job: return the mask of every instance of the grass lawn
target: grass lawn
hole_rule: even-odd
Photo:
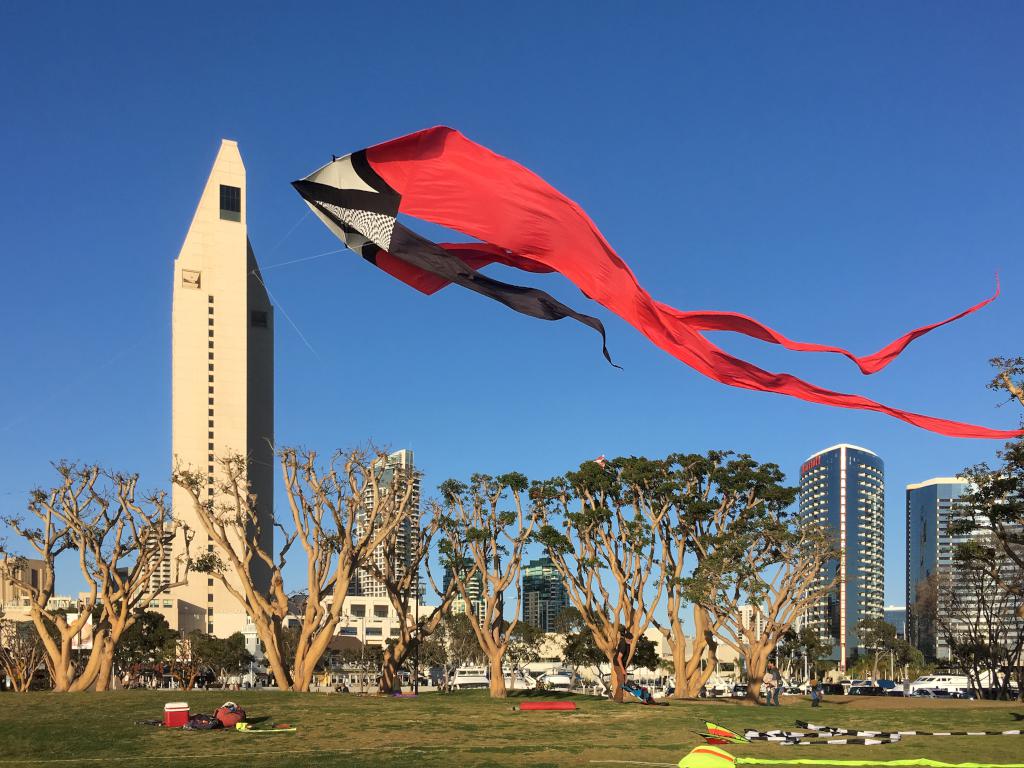
[[[707,719],[734,729],[791,727],[796,719],[865,729],[1004,730],[1021,727],[1024,705],[1017,703],[856,698],[831,697],[821,709],[812,709],[807,699],[784,696],[782,708],[757,707],[730,700],[673,703],[668,707],[648,707],[573,696],[580,710],[573,712],[516,712],[511,706],[524,699],[490,700],[485,692],[425,695],[416,699],[215,690],[198,692],[122,691],[105,693],[0,695],[0,765],[237,766],[244,768],[264,766],[456,766],[586,766],[593,760],[641,761],[674,764],[700,741],[696,735]],[[909,737],[899,744],[872,746],[782,746],[761,743],[732,747],[733,754],[776,758],[897,759],[923,757],[952,762],[1024,763],[1024,736]],[[228,698],[246,708],[250,718],[298,726],[297,734],[251,735],[230,731],[192,732],[134,725],[136,720],[161,718],[164,702],[188,700],[192,712],[211,712]]]

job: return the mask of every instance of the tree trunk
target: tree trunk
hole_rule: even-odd
[[[107,639],[101,652],[99,667],[96,678],[94,690],[99,691],[105,691],[110,689],[111,684],[114,656],[114,644],[111,640]]]
[[[400,665],[404,655],[404,649],[399,645],[385,647],[381,672],[379,692],[383,694],[390,694],[401,690],[399,671]]]
[[[252,616],[257,628],[257,634],[264,646],[264,655],[279,689],[284,690],[290,689],[292,685],[292,679],[288,668],[283,660],[281,650],[281,640],[279,624],[262,616]]]
[[[103,653],[108,640],[107,632],[95,631],[93,638],[93,647],[85,667],[79,675],[75,677],[67,690],[74,692],[82,691],[90,689],[96,681],[100,670]]]
[[[498,653],[491,657],[489,662],[490,670],[490,681],[489,688],[491,698],[506,698],[507,694],[502,667],[502,662],[503,654]]]
[[[626,681],[626,670],[617,663],[617,655],[612,662],[611,667],[611,696],[612,700],[618,703],[623,703],[624,699],[624,695],[623,686]]]
[[[760,646],[749,654],[746,666],[748,679],[748,686],[747,699],[756,704],[760,704],[760,692],[767,667],[768,648],[765,646]]]

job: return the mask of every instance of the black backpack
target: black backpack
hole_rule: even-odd
[[[222,723],[214,716],[206,714],[195,714],[190,717],[188,722],[184,727],[185,729],[196,730],[209,730],[221,728],[223,727]]]

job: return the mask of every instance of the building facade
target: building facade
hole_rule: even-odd
[[[274,423],[273,310],[247,235],[246,173],[236,142],[223,140],[173,270],[172,331],[172,451],[175,464],[204,475],[203,499],[217,503],[216,488],[221,476],[219,460],[235,455],[247,456],[248,481],[255,496],[262,531],[261,546],[270,552],[273,545]],[[160,597],[158,609],[165,613],[172,627],[184,631],[199,630],[224,637],[245,628],[246,613],[220,582],[203,573],[190,573],[187,583]],[[195,532],[190,556],[216,551],[195,513],[192,501],[185,489],[175,486],[172,490],[173,514]],[[258,584],[269,584],[269,570],[254,557],[254,578]],[[170,546],[175,559],[184,554],[184,539],[178,535]]]
[[[939,477],[906,486],[907,538],[906,561],[907,576],[906,591],[909,639],[927,658],[945,662],[951,658],[949,635],[1013,647],[1018,642],[1021,628],[1015,614],[1018,601],[981,572],[958,567],[955,556],[958,545],[967,543],[976,536],[982,545],[986,545],[985,534],[950,535],[949,526],[955,517],[960,498],[969,488],[962,478]],[[1014,569],[1008,557],[1005,564],[1008,576]]]
[[[32,604],[33,590],[38,590],[42,587],[44,578],[45,562],[39,559],[25,558],[11,568],[9,575],[4,571],[0,569],[0,614],[10,618],[27,618]]]
[[[472,609],[481,624],[485,616],[485,607],[483,599],[483,576],[478,572],[466,583],[466,592],[472,605]],[[457,615],[467,613],[467,604],[460,591],[456,590],[456,596],[451,603],[450,612]],[[442,589],[446,593],[454,577],[450,569],[446,569],[444,575]]]
[[[873,451],[847,444],[840,444],[814,454],[802,464],[800,474],[800,516],[803,523],[821,525],[832,533],[839,555],[825,564],[817,578],[818,584],[834,582],[833,587],[807,612],[806,624],[834,647],[832,657],[844,672],[848,660],[862,650],[857,634],[857,625],[863,619],[884,617],[884,463]]]
[[[963,480],[953,477],[939,477],[906,486],[906,600],[911,642],[929,658],[948,658],[948,646],[941,638],[936,625],[936,588],[940,580],[947,583],[952,575],[954,545],[967,539],[952,540],[946,531],[956,502],[968,486]]]
[[[394,556],[395,577],[401,578],[414,561],[419,544],[420,500],[420,479],[415,470],[413,451],[405,449],[389,454],[380,482],[384,492],[391,493],[397,481],[414,483],[408,506],[408,515],[396,531],[395,545],[392,556],[389,547],[382,545],[375,550],[373,556],[378,568],[383,567],[385,557]],[[362,596],[374,598],[388,597],[385,586],[375,578],[370,568],[359,567],[348,589],[349,596]],[[372,505],[372,490],[367,488],[366,503]],[[414,590],[419,596],[420,586],[418,580]]]
[[[561,611],[570,606],[568,594],[561,577],[550,558],[544,557],[532,561],[522,567],[522,618],[524,622],[547,632],[555,631],[556,619]]]
[[[906,638],[907,634],[907,610],[906,606],[887,605],[884,609],[884,620],[894,627],[899,637]]]

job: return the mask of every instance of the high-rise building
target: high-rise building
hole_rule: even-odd
[[[483,578],[477,571],[466,583],[466,592],[469,598],[476,616],[480,622],[484,621],[485,613]],[[461,592],[457,591],[450,608],[451,614],[463,614],[468,612],[466,602],[462,596]],[[442,588],[446,593],[454,577],[450,569],[446,569],[444,574]]]
[[[947,583],[952,574],[953,552],[956,542],[946,532],[956,502],[967,487],[966,481],[952,477],[939,477],[906,486],[906,601],[911,642],[929,658],[941,658],[940,644],[948,655],[945,642],[941,639],[935,623],[937,605],[924,606],[937,600],[938,594],[929,595],[928,591],[935,591],[939,578]]]
[[[570,605],[568,594],[561,577],[550,558],[542,557],[522,566],[522,603],[523,621],[546,632],[553,632],[557,617],[561,611]]]
[[[894,627],[898,636],[905,638],[907,633],[907,610],[906,606],[889,605],[884,608],[884,620]]]
[[[221,470],[217,460],[234,455],[247,456],[248,481],[255,496],[262,533],[261,546],[270,552],[273,545],[274,422],[273,387],[273,310],[247,235],[246,173],[236,142],[223,140],[180,252],[174,263],[172,318],[172,460],[205,476],[204,498],[217,502],[216,487]],[[245,611],[220,582],[203,573],[190,573],[187,584],[171,590],[177,609],[171,619],[183,631],[198,629],[224,637],[245,628]],[[196,515],[188,492],[176,486],[171,490],[174,515],[195,531],[190,554],[216,553]],[[269,570],[255,557],[253,561],[255,583],[269,585]],[[182,554],[184,540],[177,537],[171,550],[176,558]]]
[[[955,555],[957,547],[975,538],[986,545],[985,533],[950,535],[949,526],[955,517],[960,498],[969,488],[964,478],[939,477],[906,486],[907,535],[906,560],[906,592],[909,640],[929,659],[950,660],[949,635],[978,638],[979,632],[988,642],[1015,643],[1020,630],[1015,615],[1017,602],[986,577],[963,569],[957,562]],[[943,616],[945,628],[940,630],[938,618]],[[1012,563],[1007,559],[1004,568],[1013,569]]]
[[[395,577],[402,578],[416,554],[415,550],[419,540],[420,480],[415,470],[413,452],[405,448],[389,455],[386,460],[386,467],[379,480],[380,487],[378,493],[405,492],[398,484],[409,481],[413,483],[412,494],[407,507],[408,515],[396,531],[394,557]],[[387,597],[385,586],[374,577],[371,569],[359,567],[347,593],[352,596]],[[384,544],[374,551],[373,558],[380,569],[389,550]],[[372,506],[372,489],[367,489],[364,501]],[[361,522],[359,530],[364,530]],[[419,591],[418,583],[415,588]]]
[[[832,658],[836,660],[841,671],[845,671],[847,660],[860,649],[856,625],[867,618],[884,618],[884,465],[880,457],[870,450],[847,444],[840,444],[815,453],[804,462],[800,471],[800,516],[803,523],[821,525],[832,533],[840,556],[825,563],[817,578],[818,585],[836,580],[834,586],[807,612],[806,625],[815,628],[821,638],[833,645]]]

